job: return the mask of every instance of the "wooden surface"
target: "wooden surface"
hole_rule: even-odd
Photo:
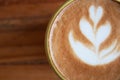
[[[3,80],[60,80],[51,69],[48,65],[44,64],[45,65],[13,65],[9,66],[11,65],[7,66],[0,66],[0,79]]]
[[[55,73],[51,69],[49,64],[48,63],[45,52],[44,48],[44,44],[45,32],[49,21],[51,17],[59,7],[62,4],[67,0],[0,0],[0,80],[59,80],[59,79]]]

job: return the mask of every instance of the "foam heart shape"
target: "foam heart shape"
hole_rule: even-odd
[[[103,11],[102,7],[99,6],[97,9],[96,7],[92,5],[91,7],[90,5],[89,11],[89,15],[93,22],[94,22],[95,26],[96,26],[101,19],[103,15]]]

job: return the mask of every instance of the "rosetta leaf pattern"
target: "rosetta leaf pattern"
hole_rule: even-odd
[[[91,25],[91,24],[88,20],[83,17],[80,19],[79,28],[81,32],[85,37],[88,40],[92,43],[95,49],[95,51],[94,51],[90,49],[81,42],[77,40],[74,39],[74,36],[72,31],[70,31],[69,36],[68,36],[71,47],[73,50],[75,54],[76,55],[84,62],[90,65],[101,65],[106,64],[110,62],[111,62],[117,58],[120,54],[117,50],[117,41],[118,43],[117,39],[112,42],[114,43],[111,43],[111,44],[108,48],[101,51],[99,51],[101,44],[110,36],[112,29],[110,22],[106,20],[106,23],[102,24],[98,29],[97,26],[98,24],[102,18],[103,14],[103,8],[100,6],[96,8],[96,7],[92,5],[89,9],[89,14],[90,18],[94,24],[95,25]]]

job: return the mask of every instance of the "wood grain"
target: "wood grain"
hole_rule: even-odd
[[[56,2],[67,1],[65,0],[22,0],[24,1],[18,0],[0,0],[0,4],[1,6],[6,5],[4,6],[8,5],[21,4],[30,4],[43,3],[51,3]]]
[[[23,0],[25,1],[17,0],[0,0],[0,38],[0,64],[12,62],[31,62],[33,61],[44,62],[46,63],[47,61],[45,52],[44,47],[45,32],[46,32],[47,25],[51,17],[55,12],[58,7],[62,4],[63,4],[65,0]]]
[[[14,65],[4,66],[0,66],[0,79],[3,80],[60,80],[58,77],[49,66],[50,65],[43,64],[45,65],[16,65],[12,66]]]
[[[6,19],[9,18],[7,19],[20,18],[24,18],[29,17],[33,16],[31,17],[37,16],[38,17],[39,15],[39,18],[50,17],[62,3],[63,2],[57,2],[51,3],[53,2],[49,3],[43,3],[33,4],[17,5],[18,4],[14,5],[9,5],[9,7],[7,6],[1,6],[0,9],[1,10],[0,13],[1,17],[0,15],[0,19]]]
[[[66,0],[0,0],[0,79],[3,80],[60,80],[58,77],[50,67],[49,67],[45,51],[44,46],[44,42],[46,29],[49,21],[52,16],[55,12]]]
[[[14,46],[25,46],[23,45],[27,46],[40,45],[44,46],[42,45],[44,45],[44,41],[45,33],[44,31],[36,31],[38,30],[34,31],[23,31],[25,30],[21,31],[11,32],[0,33],[0,45],[1,47]]]
[[[42,31],[25,31],[21,30],[23,31],[9,32],[8,33],[6,32],[0,33],[0,63],[7,62],[15,61],[32,60],[32,59],[34,60],[39,59],[37,60],[42,60],[46,61],[44,47],[44,34],[46,34]]]
[[[41,63],[46,63],[47,61],[45,54],[45,51],[43,47],[41,46],[17,46],[19,47],[13,46],[15,47],[6,47],[0,48],[0,53],[1,51],[0,58],[0,64],[2,64],[7,63],[5,64],[10,63],[19,63],[23,62],[23,63],[27,62],[31,62],[35,61]]]

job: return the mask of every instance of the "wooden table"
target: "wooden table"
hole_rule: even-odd
[[[0,0],[0,80],[60,80],[58,77],[50,67],[50,65],[49,65],[45,54],[44,45],[44,41],[46,28],[49,21],[54,12],[56,11],[59,6],[65,2],[65,0]]]

